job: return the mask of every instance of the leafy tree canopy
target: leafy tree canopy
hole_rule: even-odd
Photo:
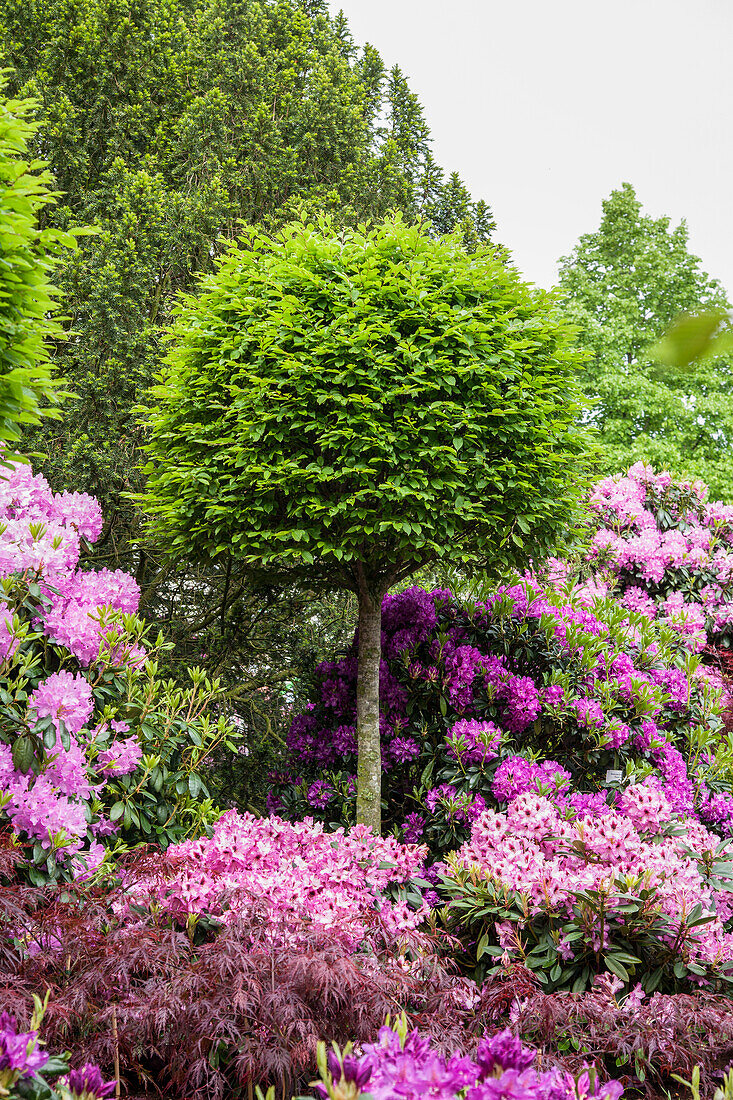
[[[467,255],[455,238],[439,241],[397,218],[377,228],[338,233],[327,219],[315,226],[294,222],[272,238],[254,230],[228,253],[214,275],[204,280],[201,295],[186,297],[177,312],[172,345],[161,383],[151,390],[151,483],[144,501],[178,552],[211,559],[229,551],[269,574],[306,577],[358,592],[355,565],[365,566],[375,591],[383,592],[409,571],[446,556],[484,557],[498,567],[514,565],[528,550],[552,545],[577,491],[568,485],[568,467],[586,450],[586,436],[571,424],[579,409],[570,376],[578,358],[549,298],[528,288],[490,249]]]
[[[64,337],[58,318],[57,292],[51,281],[53,270],[62,254],[76,244],[73,236],[39,226],[39,220],[57,197],[51,189],[51,176],[42,163],[32,158],[29,150],[38,127],[31,117],[34,105],[30,100],[11,100],[6,97],[7,74],[0,72],[0,441],[4,448],[18,443],[23,425],[38,424],[42,418],[58,416],[57,404],[64,396],[61,379],[54,378],[50,361],[52,343]]]
[[[669,218],[647,216],[628,182],[603,202],[603,215],[598,232],[583,235],[571,255],[560,260],[560,284],[568,297],[568,315],[579,327],[582,341],[592,353],[582,377],[583,389],[594,405],[591,418],[600,431],[605,471],[615,472],[641,459],[680,474],[703,477],[715,496],[733,500],[733,395],[730,356],[700,363],[692,370],[680,371],[652,349],[679,315],[725,310],[728,305],[722,286],[702,270],[700,259],[689,252],[687,224],[671,227]]]
[[[550,548],[565,527],[579,491],[588,437],[576,424],[579,408],[573,380],[578,358],[549,296],[525,286],[492,248],[468,254],[457,237],[437,239],[397,218],[377,228],[337,233],[332,223],[289,225],[273,238],[252,230],[242,245],[232,247],[215,274],[205,280],[199,297],[186,297],[178,311],[170,353],[159,385],[152,390],[149,484],[144,501],[157,529],[179,556],[213,560],[230,554],[264,577],[351,590],[359,599],[359,797],[368,778],[374,782],[370,810],[358,807],[359,819],[379,824],[379,661],[381,600],[388,588],[417,569],[444,557],[508,567]]]

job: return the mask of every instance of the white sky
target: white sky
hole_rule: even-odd
[[[332,11],[344,10],[357,45],[368,41],[378,49],[388,66],[398,63],[421,102],[433,136],[435,157],[446,171],[458,171],[475,197],[487,200],[498,224],[497,239],[508,246],[525,278],[547,287],[555,281],[557,259],[571,250],[580,234],[599,227],[602,200],[625,180],[633,184],[646,213],[689,222],[691,250],[701,257],[703,268],[733,294],[733,0],[330,0]]]

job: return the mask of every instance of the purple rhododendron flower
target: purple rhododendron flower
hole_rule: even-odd
[[[511,1069],[522,1071],[530,1067],[535,1060],[536,1052],[531,1048],[524,1046],[519,1038],[514,1035],[509,1029],[504,1029],[493,1036],[482,1039],[478,1046],[475,1058],[483,1076],[495,1075],[496,1070],[506,1070]]]
[[[97,1065],[90,1063],[86,1063],[79,1069],[71,1070],[67,1077],[67,1087],[74,1097],[80,1098],[84,1096],[84,1100],[102,1100],[111,1095],[115,1088],[115,1080],[104,1082],[101,1072]]]
[[[315,808],[323,808],[332,800],[335,794],[335,790],[331,784],[324,780],[317,780],[309,787],[307,797],[308,802]]]
[[[31,1076],[43,1068],[49,1060],[49,1055],[36,1046],[38,1035],[38,1031],[18,1032],[16,1023],[6,1011],[0,1014],[0,1070],[15,1071],[21,1077]]]

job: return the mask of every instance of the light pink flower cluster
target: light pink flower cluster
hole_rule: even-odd
[[[65,793],[55,780],[55,775],[23,775],[14,769],[10,747],[0,743],[0,798],[4,803],[4,811],[16,831],[40,842],[44,848],[51,849],[54,838],[63,833],[65,841],[64,850],[69,855],[80,851],[87,833],[86,808],[82,797]],[[67,776],[65,786],[70,786]]]
[[[86,728],[94,707],[91,688],[84,676],[62,670],[42,680],[28,701],[28,720],[31,727],[42,718],[50,718],[55,726],[55,744],[46,751],[46,760],[39,774],[18,772],[13,765],[11,747],[0,742],[0,795],[4,804],[3,808],[15,831],[41,843],[46,851],[57,845],[65,858],[84,848],[89,826],[87,809],[89,801],[104,785],[104,780],[95,783],[90,777],[90,750],[99,731]],[[118,775],[134,772],[142,755],[142,748],[135,737],[114,740],[108,748],[98,753],[94,767],[97,772]],[[61,722],[67,736],[61,734]],[[124,724],[113,723],[126,729]]]
[[[733,913],[730,895],[717,892],[708,885],[695,857],[715,852],[720,840],[695,821],[687,820],[683,836],[659,833],[659,824],[672,818],[670,806],[658,788],[631,788],[623,797],[623,812],[611,810],[598,819],[586,818],[570,821],[560,815],[551,801],[531,791],[518,796],[502,814],[487,809],[473,825],[471,836],[455,856],[457,866],[476,870],[487,879],[527,897],[530,914],[544,913],[564,921],[571,915],[574,897],[580,891],[597,890],[607,897],[607,911],[617,907],[622,920],[623,891],[653,888],[657,910],[677,921],[689,914],[699,902],[711,922],[698,927],[691,960],[703,963],[733,962],[733,936],[723,927]]]
[[[53,494],[47,481],[23,464],[0,470],[0,579],[20,574],[28,583],[36,583],[48,603],[34,625],[78,668],[97,662],[102,651],[105,662],[138,664],[145,654],[124,641],[121,628],[111,621],[116,614],[136,611],[140,591],[134,579],[122,571],[82,571],[78,568],[81,540],[95,541],[103,527],[100,507],[92,497],[77,493]],[[40,737],[55,730],[55,743],[45,740],[46,754],[39,770],[17,771],[13,764],[11,746],[0,742],[0,805],[15,832],[65,859],[87,847],[86,858],[98,861],[101,849],[93,842],[88,846],[89,802],[104,784],[91,777],[90,750],[99,732],[88,728],[95,708],[92,687],[83,672],[62,669],[42,679],[28,697],[26,722]],[[99,755],[99,766],[109,774],[122,774],[135,770],[143,750],[133,737],[114,743]],[[6,599],[7,614],[0,616],[0,674],[10,679],[14,674],[18,637]]]
[[[172,878],[163,876],[134,887],[133,894],[145,896],[150,893],[175,915],[210,913],[228,922],[264,903],[273,936],[284,941],[297,940],[304,921],[325,928],[347,945],[355,946],[370,937],[379,923],[390,933],[410,935],[427,915],[427,904],[415,910],[403,902],[388,900],[384,893],[389,886],[405,883],[424,872],[425,846],[399,843],[394,837],[375,837],[366,825],[329,832],[311,818],[293,824],[274,817],[263,819],[231,810],[219,818],[212,835],[170,847],[167,854],[176,869]]]
[[[137,739],[131,736],[125,739],[115,740],[109,748],[100,752],[97,759],[98,764],[100,768],[112,774],[119,775],[130,774],[136,770],[142,756],[142,747]]]
[[[45,478],[34,474],[28,465],[16,465],[0,473],[0,578],[19,573],[36,578],[51,603],[42,628],[50,640],[64,646],[85,666],[97,659],[107,623],[100,622],[100,613],[105,607],[124,612],[136,611],[139,600],[139,587],[133,577],[121,570],[80,571],[78,565],[82,537],[91,543],[99,536],[102,526],[101,508],[95,498],[79,493],[53,493]],[[8,624],[4,624],[0,645],[4,642],[6,653],[13,648]],[[130,655],[124,654],[121,663]]]
[[[623,476],[607,477],[595,485],[588,502],[600,525],[593,539],[591,558],[608,571],[604,580],[618,591],[625,607],[665,622],[684,635],[691,649],[701,651],[709,637],[733,632],[733,506],[707,501],[707,487],[700,482],[675,481],[667,471],[656,475],[650,466],[638,462]]]
[[[83,675],[63,670],[53,674],[40,683],[30,697],[28,705],[31,716],[35,713],[37,718],[52,717],[57,730],[61,719],[70,733],[77,734],[88,722],[95,707],[91,687]]]

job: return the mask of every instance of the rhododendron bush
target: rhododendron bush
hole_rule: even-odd
[[[150,643],[140,620],[134,614],[140,594],[135,580],[123,571],[83,571],[78,567],[82,540],[93,542],[99,535],[103,522],[98,502],[83,493],[52,493],[45,479],[22,465],[4,468],[0,480],[0,820],[5,821],[27,853],[32,881],[90,870],[101,861],[104,846],[120,830],[128,841],[150,837],[163,843],[200,828],[209,810],[200,768],[215,745],[232,742],[225,722],[212,723],[203,713],[216,689],[194,670],[192,687],[185,691],[156,679],[162,639]]]
[[[292,824],[277,818],[261,819],[229,810],[214,826],[212,835],[169,847],[164,871],[138,883],[129,895],[138,901],[149,901],[184,921],[189,914],[213,916],[228,924],[264,903],[267,909],[267,931],[274,941],[287,942],[297,946],[303,927],[318,926],[329,931],[334,940],[354,948],[385,933],[390,939],[403,934],[409,941],[429,912],[420,891],[426,853],[425,846],[401,844],[392,837],[375,837],[368,828],[359,824],[347,832],[342,829],[330,832],[311,820]]]
[[[566,814],[605,813],[617,795],[606,783],[608,769],[616,769],[628,778],[656,777],[673,811],[697,813],[727,829],[731,801],[718,782],[714,754],[719,742],[720,690],[678,633],[610,600],[597,598],[593,590],[559,591],[526,582],[503,588],[482,603],[461,603],[447,591],[425,592],[417,587],[384,599],[381,678],[383,792],[386,824],[407,840],[424,840],[435,854],[444,854],[464,842],[471,824],[487,806],[499,807],[525,791],[542,792],[562,801]],[[354,805],[356,660],[354,648],[343,659],[320,666],[315,701],[294,720],[288,735],[289,771],[276,776],[270,810],[292,817],[314,814],[328,821],[349,821]]]
[[[638,462],[623,476],[607,477],[594,486],[589,502],[593,522],[597,524],[588,561],[607,591],[618,595],[624,606],[668,623],[687,637],[691,645],[701,650],[706,641],[729,647],[733,641],[733,506],[707,500],[709,490],[701,481],[687,482],[675,479],[667,472],[655,473],[650,466]]]
[[[655,781],[626,788],[616,809],[582,811],[570,817],[548,799],[528,791],[512,800],[504,814],[486,810],[474,823],[469,841],[447,859],[448,920],[476,949],[477,959],[516,957],[532,968],[546,987],[584,989],[598,973],[609,970],[625,983],[638,980],[645,991],[678,989],[733,981],[733,847],[695,821],[675,821],[672,809]]]

